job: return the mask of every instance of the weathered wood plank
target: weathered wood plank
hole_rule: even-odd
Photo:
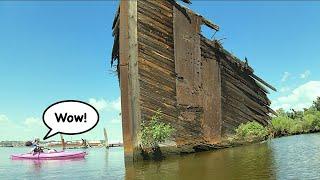
[[[163,1],[164,0],[159,1],[159,0],[158,1],[152,0],[141,0],[141,4],[143,4],[145,6],[151,7],[153,11],[154,11],[158,13],[163,15],[164,16],[172,17],[173,16],[172,13],[173,12],[172,5],[165,0]]]
[[[154,51],[150,48],[147,46],[140,43],[139,46],[139,51],[140,49],[139,53],[143,55],[145,55],[149,57],[153,60],[156,61],[160,61],[160,62],[165,64],[171,67],[172,68],[174,68],[175,67],[174,62],[174,57],[172,56],[167,57],[167,56],[162,55]]]
[[[141,50],[139,54],[140,60],[141,62],[145,61],[149,61],[147,62],[152,63],[156,65],[162,67],[160,68],[167,69],[169,71],[174,72],[174,64],[170,61],[168,61],[168,60],[158,56],[156,57],[148,55],[148,54]]]
[[[158,40],[159,39],[153,38],[151,37],[146,34],[142,33],[139,33],[139,39],[138,37],[139,42],[141,42],[150,46],[152,46],[158,49],[168,52],[173,52],[173,48],[175,47],[171,46],[170,46],[167,44]],[[148,44],[146,43],[147,41],[148,43]]]
[[[228,97],[228,100],[233,100],[237,102],[241,105],[244,105],[256,108],[258,113],[259,112],[262,115],[268,114],[269,113],[267,108],[263,106],[256,104],[255,103],[255,102],[250,100],[249,98],[245,98],[240,94],[232,88],[227,88],[229,89],[224,89],[224,97]]]
[[[172,23],[169,22],[172,20],[172,12],[166,11],[164,9],[160,9],[161,12],[162,10],[162,13],[158,13],[159,9],[155,10],[155,9],[147,5],[147,3],[143,4],[140,4],[138,12],[147,16],[151,18],[155,21],[157,21],[161,23],[166,26],[172,27]],[[166,12],[166,14],[163,13]]]
[[[157,85],[162,85],[168,87],[164,89],[166,89],[174,91],[175,89],[173,85],[174,85],[175,79],[171,77],[167,76],[168,77],[160,75],[162,74],[158,74],[151,72],[147,71],[141,68],[139,68],[140,78],[141,80],[145,80],[143,79],[146,78],[152,82],[154,82],[156,86]]]
[[[148,41],[146,37],[140,36],[138,39],[140,44],[142,45],[142,44],[147,46],[151,48],[155,51],[158,52],[158,53],[166,56],[169,57],[172,55],[173,49],[170,49],[172,48],[168,46],[166,47],[160,45],[162,44],[158,44],[151,42],[153,41]]]
[[[173,97],[168,93],[164,91],[160,91],[162,90],[159,88],[145,86],[143,81],[140,81],[141,85],[141,91],[142,93],[146,93],[146,95],[149,91],[150,96],[156,96],[166,99],[163,101],[166,101],[171,102],[171,101],[173,102],[169,104],[174,105],[176,105],[176,101],[175,97]],[[152,89],[152,93],[151,91]]]
[[[236,86],[240,88],[242,90],[246,92],[255,98],[259,103],[259,101],[265,105],[269,105],[270,104],[270,100],[267,98],[266,94],[262,93],[257,87],[255,88],[253,88],[254,85],[245,80],[239,75],[233,71],[230,70],[226,68],[225,68],[223,69],[222,70],[222,77],[225,78]]]
[[[174,112],[176,111],[176,103],[175,99],[170,99],[162,97],[156,96],[153,93],[143,92],[142,91],[140,101],[141,99],[142,103],[147,102],[151,103],[163,108],[171,111]]]
[[[150,38],[154,38],[155,40],[165,44],[167,46],[171,47],[172,49],[174,48],[173,37],[171,36],[167,36],[159,31],[155,30],[149,29],[148,28],[143,25],[145,24],[139,23],[138,26],[139,30],[139,34],[142,34],[146,36],[150,36]]]
[[[143,116],[153,117],[152,116],[157,112],[157,110],[161,108],[162,107],[152,106],[141,106],[141,111]],[[177,118],[177,116],[172,116],[171,114],[167,114],[166,112],[161,113],[163,114],[163,121],[170,122],[175,122]]]
[[[179,104],[195,107],[204,108],[200,121],[203,134],[203,139],[207,142],[212,144],[216,142],[220,141],[221,135],[221,83],[219,65],[217,61],[208,61],[201,59],[201,54],[200,29],[201,19],[193,14],[189,14],[191,21],[190,23],[185,15],[175,8],[174,9],[174,32],[175,64],[175,68],[178,78],[176,82],[177,102]],[[186,114],[186,111],[180,110],[180,115]]]
[[[242,99],[242,102],[245,102],[252,105],[253,106],[257,108],[263,107],[267,107],[267,105],[259,100],[252,94],[247,93],[247,91],[245,91],[240,87],[233,84],[229,81],[225,80],[227,81],[224,81],[224,85],[225,85],[227,90],[231,90],[236,94],[232,94],[238,96],[241,101]],[[266,109],[266,112],[268,112],[267,109],[265,108],[262,109]]]
[[[163,76],[168,77],[173,80],[175,80],[175,76],[174,72],[169,70],[169,69],[164,68],[156,64],[152,61],[148,61],[144,59],[143,60],[140,56],[139,67],[140,68],[150,72],[159,74]]]
[[[195,62],[201,61],[200,40],[199,34],[200,32],[200,25],[198,20],[193,15],[191,24],[180,11],[174,8],[174,34],[175,56],[175,70],[177,74],[180,79],[176,81],[177,100],[178,104],[187,104],[191,106],[202,106],[201,96],[199,95],[198,88],[200,86],[201,80],[199,76],[199,70],[200,66]]]
[[[158,8],[158,12],[161,13],[165,14],[165,15],[173,17],[172,12],[173,14],[173,8],[172,4],[169,3],[168,0],[162,1],[164,0],[160,1],[148,0],[144,0],[145,2],[150,4],[150,6],[156,7]],[[168,12],[166,13],[162,12],[164,11]]]
[[[262,123],[262,124],[266,124],[266,122],[268,119],[268,115],[258,116],[255,112],[248,108],[248,106],[244,104],[237,101],[235,96],[235,98],[228,97],[223,99],[223,106],[222,106],[224,111],[223,112],[224,115],[229,114],[235,114],[238,116],[234,117],[237,119],[242,118],[247,120],[248,121],[256,120]],[[265,117],[267,118],[262,118]]]

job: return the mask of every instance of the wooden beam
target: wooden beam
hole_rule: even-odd
[[[260,78],[254,74],[249,75],[254,79],[258,81],[267,87],[271,89],[276,92],[277,92],[277,89],[272,86]]]
[[[201,16],[202,20],[203,23],[209,27],[217,31],[219,31],[219,26],[215,24]]]
[[[140,96],[139,71],[138,73],[138,27],[138,0],[133,0],[127,1],[128,3],[128,43],[129,49],[128,53],[129,57],[128,56],[129,76],[129,81],[131,98],[130,100],[132,120],[132,129],[133,151],[133,161],[137,160],[141,157],[139,147],[140,142],[138,137],[140,130],[141,121]]]
[[[137,33],[137,0],[121,0],[120,5],[120,22],[119,35],[120,73],[121,100],[123,137],[125,158],[126,161],[132,161],[136,158],[138,144],[137,139],[138,131],[140,124],[140,110],[138,101],[139,99],[139,92],[138,69],[138,56]]]

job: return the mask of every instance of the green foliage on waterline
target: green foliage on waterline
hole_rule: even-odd
[[[241,124],[236,130],[236,134],[234,138],[237,139],[241,139],[247,141],[258,140],[262,140],[269,136],[274,137],[285,136],[290,135],[307,133],[316,132],[320,132],[320,96],[313,102],[312,107],[306,108],[302,111],[297,111],[293,109],[289,111],[285,111],[282,109],[277,109],[277,116],[273,117],[270,124],[265,127],[256,122],[249,122],[245,124]]]
[[[291,134],[296,126],[297,126],[295,121],[287,116],[288,115],[278,115],[278,116],[273,118],[269,127],[270,127],[271,131],[277,134],[288,134],[290,132]]]
[[[154,148],[159,146],[159,143],[163,143],[164,142],[171,137],[173,133],[175,130],[170,124],[162,122],[163,115],[161,111],[162,110],[158,110],[151,118],[150,120],[144,120],[141,125],[141,136],[140,134],[141,141],[143,148]]]
[[[259,140],[263,140],[268,136],[268,132],[266,128],[257,122],[247,122],[249,123],[241,124],[236,130],[236,137],[239,139],[248,140],[246,141]]]
[[[302,111],[297,111],[293,109],[291,111],[287,112],[286,112],[282,109],[277,110],[278,115],[272,119],[271,124],[269,127],[271,130],[273,136],[278,136],[289,135],[307,133],[320,131],[320,112],[317,108],[318,105],[320,105],[319,98],[314,102],[312,106],[308,108],[306,108]]]

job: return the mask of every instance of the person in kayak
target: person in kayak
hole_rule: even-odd
[[[41,139],[37,138],[32,142],[29,143],[33,143],[30,145],[33,146],[33,147],[30,153],[32,153],[34,155],[37,153],[44,153],[45,148],[47,151],[48,149],[47,153],[54,153],[58,152],[57,150],[53,149],[46,148],[42,146],[39,145],[40,140]]]
[[[40,140],[41,139],[37,138],[32,142],[33,149],[32,149],[31,153],[35,154],[38,153],[42,153],[43,151],[43,150],[40,146],[39,144]]]

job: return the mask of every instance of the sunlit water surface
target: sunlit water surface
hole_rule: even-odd
[[[25,148],[0,148],[0,179],[104,179],[149,179],[153,180],[162,179],[181,179],[185,180],[192,179],[242,179],[246,180],[251,179],[320,179],[320,134],[311,134],[309,135],[303,135],[287,137],[272,140],[264,143],[234,148],[225,149],[212,152],[205,152],[167,159],[161,162],[146,162],[138,163],[134,165],[130,164],[125,165],[123,155],[123,148],[111,148],[107,151],[105,148],[91,149],[87,150],[88,156],[82,160],[46,161],[13,160],[9,159],[10,154],[15,153],[20,153],[30,150]]]

